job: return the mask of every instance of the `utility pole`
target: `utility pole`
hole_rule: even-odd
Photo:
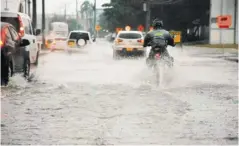
[[[36,0],[34,0],[32,1],[33,9],[33,13],[32,17],[33,23],[33,28],[36,29],[37,25],[37,11],[36,2],[37,4]]]
[[[94,0],[94,28],[93,29],[95,34],[94,35],[96,38],[96,28],[95,30],[96,26],[96,0]]]
[[[32,1],[28,0],[28,14],[31,18],[31,2]]]
[[[25,13],[27,13],[27,0],[25,0]],[[8,0],[6,0],[6,1],[7,1]]]
[[[6,4],[5,10],[9,11],[7,10],[9,10],[8,7],[8,1],[6,0],[5,3],[6,1],[5,5]]]
[[[149,31],[150,27],[150,19],[151,15],[150,17],[151,13],[151,9],[150,2],[148,0],[146,1],[145,2],[145,6],[143,6],[147,9],[145,10],[146,12],[146,24],[145,22],[146,26],[146,29],[144,30]]]
[[[78,0],[76,0],[76,28],[78,31]]]
[[[44,50],[45,48],[45,0],[42,0],[42,46]]]
[[[66,22],[67,20],[66,9],[66,5],[65,3],[65,7],[64,16]]]

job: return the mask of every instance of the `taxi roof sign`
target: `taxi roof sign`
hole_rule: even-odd
[[[218,16],[217,19],[217,24],[219,28],[229,28],[232,24],[232,19],[231,15],[220,15],[222,16]]]

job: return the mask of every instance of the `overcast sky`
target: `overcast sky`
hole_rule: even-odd
[[[45,0],[45,10],[46,8],[45,12],[48,13],[56,13],[60,14],[58,13],[64,14],[64,9],[66,4],[67,12],[67,14],[75,14],[76,10],[76,0]],[[42,11],[42,0],[37,0],[37,11],[39,15]],[[96,0],[97,6],[97,8],[101,8],[101,5],[105,3],[110,2],[110,0]],[[79,6],[80,9],[80,4],[85,1],[83,0],[78,0]],[[88,0],[91,1],[93,4],[94,0],[93,0]]]

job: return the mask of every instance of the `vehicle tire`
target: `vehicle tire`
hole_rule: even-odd
[[[119,53],[118,55],[117,51],[113,51],[113,58],[114,60],[118,60],[119,58]]]
[[[5,56],[2,54],[1,59],[1,85],[7,85],[9,81],[9,78],[13,76],[13,65],[12,63],[9,59],[9,57]]]
[[[36,61],[34,63],[35,66],[38,66],[39,56],[39,52],[38,50],[36,57]],[[28,56],[28,58],[29,58],[29,57]]]
[[[29,77],[30,73],[30,61],[29,52],[26,51],[24,57],[23,70],[23,74],[26,79]]]
[[[142,57],[146,57],[146,52],[145,50],[142,54]]]
[[[78,45],[78,41],[81,39],[77,39],[79,40],[76,40],[76,43],[78,47],[82,47]],[[88,45],[87,44],[87,40],[85,39],[84,38],[85,44],[84,46]]]

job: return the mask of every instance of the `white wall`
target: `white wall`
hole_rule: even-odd
[[[239,20],[235,20],[235,0],[211,0],[211,9],[210,14],[211,12],[210,25],[210,44],[233,44],[235,39],[234,38],[236,32],[235,30],[234,21],[238,21]],[[221,15],[231,15],[232,17],[232,24],[230,28],[228,29],[219,29],[216,23],[211,22],[211,18],[215,18]]]
[[[236,23],[236,42],[238,45],[238,20],[239,22],[238,15],[238,0],[237,1],[237,8],[236,6],[237,10],[236,17],[237,18]]]

